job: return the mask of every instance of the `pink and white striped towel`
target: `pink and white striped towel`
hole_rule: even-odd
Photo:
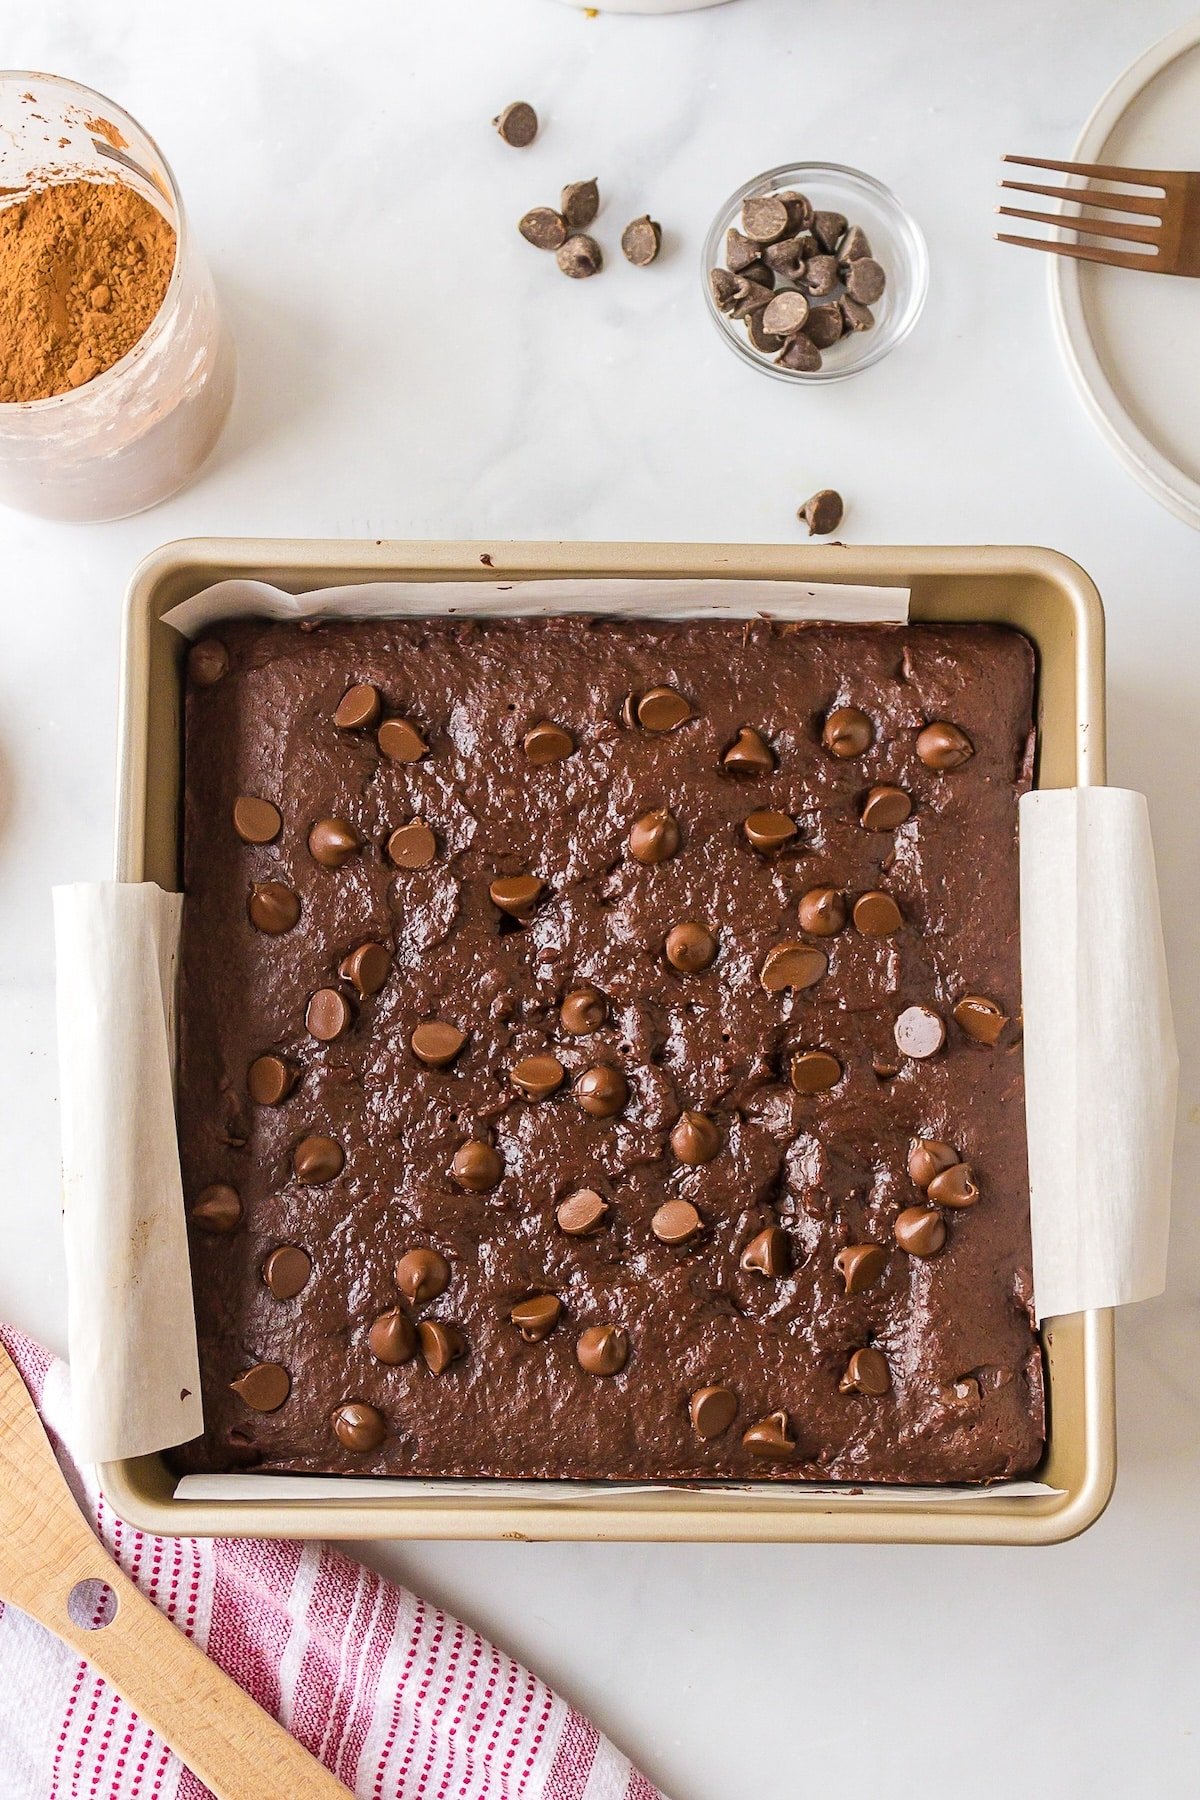
[[[0,1335],[28,1384],[75,1496],[109,1551],[142,1591],[363,1800],[661,1800],[658,1790],[583,1718],[534,1676],[467,1627],[324,1545],[240,1540],[175,1540],[146,1536],[122,1524],[99,1496],[92,1471],[74,1464],[67,1440],[70,1416],[68,1370],[27,1338],[6,1329]],[[16,1608],[0,1606],[0,1800],[202,1800],[208,1792],[86,1664]]]

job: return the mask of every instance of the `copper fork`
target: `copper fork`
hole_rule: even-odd
[[[1032,182],[1002,180],[1001,188],[1063,201],[1118,216],[1096,217],[1038,211],[1003,205],[996,208],[1001,215],[1071,230],[1081,239],[1109,239],[1109,243],[1071,242],[997,233],[999,241],[1117,267],[1192,277],[1200,276],[1200,173],[1143,169],[1006,155],[1005,163],[1153,190],[1150,194],[1115,192],[1107,187],[1042,185]],[[1124,243],[1137,247],[1126,251],[1114,246]]]

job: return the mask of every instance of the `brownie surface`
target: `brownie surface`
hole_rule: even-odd
[[[1030,1471],[1043,1447],[1042,1355],[1033,1323],[1021,1048],[1016,800],[1030,778],[1034,665],[1028,641],[1000,627],[843,627],[573,619],[229,624],[193,650],[187,699],[179,1119],[207,1434],[175,1455],[181,1467],[435,1476],[973,1481]],[[911,1140],[946,1140],[973,1172],[979,1203],[935,1210],[946,1238],[935,1254],[910,1254],[895,1238],[896,1218],[928,1201],[907,1170]],[[903,918],[892,936],[803,930],[800,899],[820,888],[891,895]],[[766,991],[763,965],[781,943],[820,951],[828,970],[810,986]],[[678,822],[679,849],[653,865],[629,854],[630,827],[663,808]],[[716,960],[698,973],[672,968],[663,945],[677,924],[703,924],[716,939]],[[449,1280],[431,1299],[405,1297],[396,1262],[414,1250],[438,1252]],[[410,1048],[415,1027],[435,1019],[458,1028],[467,1041],[448,1067],[425,1066]],[[929,721],[951,721],[974,751],[958,767],[928,767],[916,745]],[[827,714],[849,706],[872,721],[871,747],[839,758],[821,740]],[[938,1015],[946,1043],[928,1058],[899,1049],[895,1021],[912,1005]],[[599,1067],[624,1074],[627,1102],[607,1118],[583,1110],[579,1077]],[[248,908],[255,883],[294,893],[299,919],[283,931],[256,928]],[[433,828],[433,860],[398,869],[385,850],[391,833],[417,816]],[[474,1192],[451,1172],[457,1150],[474,1140],[499,1152],[499,1181]],[[716,1153],[700,1164],[681,1161],[670,1134],[689,1109],[716,1126]],[[271,801],[282,822],[272,842],[245,843],[232,822],[238,796]],[[987,997],[1007,1020],[992,1046],[968,1036],[953,1012],[965,994]],[[911,796],[911,816],[879,831],[859,822],[867,791],[885,784]],[[691,717],[665,731],[638,723],[638,700],[663,684],[686,700]],[[698,1435],[691,1397],[710,1386],[731,1391],[737,1416],[712,1438]],[[556,1210],[576,1190],[594,1190],[608,1206],[592,1236],[564,1232]],[[384,984],[364,997],[338,970],[366,942],[388,951]],[[743,822],[761,808],[791,815],[799,833],[773,852],[749,844]],[[580,1036],[563,1029],[563,997],[584,987],[603,995],[604,1024]],[[563,1085],[539,1099],[513,1085],[512,1070],[531,1056],[558,1060]],[[315,991],[342,995],[347,1030],[323,1043],[305,1027]],[[829,1051],[842,1073],[824,1092],[796,1092],[794,1057]],[[509,1315],[538,1294],[562,1302],[550,1333],[528,1342]],[[699,1219],[684,1243],[662,1243],[651,1224],[667,1201],[690,1202]],[[761,735],[771,767],[735,774],[721,760],[744,727]],[[885,1252],[881,1273],[849,1294],[840,1250],[868,1244]],[[347,730],[333,716],[355,683],[377,688],[382,712]],[[887,1391],[846,1390],[851,1357],[862,1348],[881,1353]],[[494,902],[492,884],[530,873],[545,885],[517,917]],[[428,752],[397,762],[377,742],[383,721],[404,721]],[[569,735],[569,755],[531,761],[525,737],[546,721]],[[381,1363],[367,1336],[387,1313],[397,1354],[422,1338],[405,1362]],[[255,1089],[295,1083],[277,1105],[251,1099],[247,1071],[266,1054]],[[277,927],[291,915],[275,892],[259,919]],[[329,1138],[345,1160],[330,1177],[329,1153],[296,1146]]]

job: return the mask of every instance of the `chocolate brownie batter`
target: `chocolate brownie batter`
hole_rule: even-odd
[[[188,685],[180,1126],[207,1425],[181,1466],[423,1476],[971,1482],[1031,1471],[1043,1447],[1042,1365],[1032,1308],[1021,1054],[1016,799],[1029,782],[1034,668],[1030,644],[1008,629],[563,620],[231,624],[191,648]]]

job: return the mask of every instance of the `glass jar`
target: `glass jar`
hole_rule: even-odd
[[[189,482],[216,443],[232,399],[235,379],[234,346],[220,313],[208,271],[190,232],[174,177],[152,138],[121,108],[95,92],[63,78],[23,71],[0,72],[0,193],[12,204],[32,190],[81,178],[108,181],[118,178],[154,206],[176,230],[176,260],[162,304],[142,337],[119,361],[78,388],[39,400],[0,402],[0,503],[53,518],[92,521],[128,516],[160,501]]]

